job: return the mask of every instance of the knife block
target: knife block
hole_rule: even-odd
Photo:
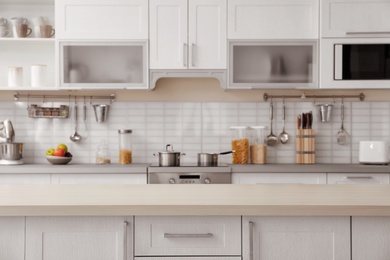
[[[296,136],[296,163],[299,164],[315,164],[315,131],[312,129],[297,129]]]

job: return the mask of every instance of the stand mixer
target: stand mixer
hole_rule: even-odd
[[[23,144],[21,143],[17,143],[13,142],[15,137],[15,132],[12,124],[10,120],[6,118],[6,120],[0,122],[0,165],[16,165],[23,164],[22,158]]]

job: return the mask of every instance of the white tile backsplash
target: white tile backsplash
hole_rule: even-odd
[[[96,149],[102,138],[109,143],[112,160],[115,164],[118,160],[118,129],[123,128],[133,129],[133,161],[137,163],[156,163],[159,159],[152,154],[165,150],[165,145],[169,143],[173,145],[175,150],[186,153],[182,160],[185,163],[195,163],[198,152],[220,152],[230,150],[231,132],[228,127],[235,125],[264,125],[268,127],[267,136],[270,130],[269,102],[137,102],[115,102],[111,105],[108,122],[96,123],[92,106],[87,106],[86,128],[82,116],[82,102],[78,103],[79,110],[78,131],[85,138],[79,143],[72,143],[68,137],[74,132],[73,110],[68,119],[33,119],[27,117],[27,102],[0,102],[0,120],[8,118],[13,122],[16,134],[16,140],[24,143],[24,161],[30,163],[45,163],[45,150],[60,143],[66,143],[74,156],[74,162],[83,163],[94,163]],[[337,133],[341,125],[341,105],[338,101],[333,105],[331,122],[319,122],[316,104],[312,102],[302,102],[296,103],[286,102],[286,132],[291,136],[287,144],[279,144],[274,147],[268,147],[267,163],[295,163],[295,138],[296,116],[304,112],[313,111],[314,119],[313,127],[316,131],[316,163],[358,163],[359,140],[390,140],[390,102],[345,102],[345,115],[344,126],[350,135],[350,142],[346,145],[337,145]],[[282,102],[274,102],[274,112],[273,131],[277,136],[282,130]],[[231,155],[220,156],[220,163],[231,163]],[[58,106],[58,103],[46,103],[45,106]]]

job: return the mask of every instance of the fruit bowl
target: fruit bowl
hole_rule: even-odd
[[[51,164],[58,165],[63,165],[69,163],[72,159],[72,157],[68,157],[54,156],[46,156],[47,162],[48,160]]]

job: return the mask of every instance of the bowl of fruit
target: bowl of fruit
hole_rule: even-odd
[[[51,148],[46,151],[46,160],[52,164],[59,165],[63,165],[69,163],[72,159],[72,155],[68,150],[67,146],[64,144],[60,144],[55,148]]]

